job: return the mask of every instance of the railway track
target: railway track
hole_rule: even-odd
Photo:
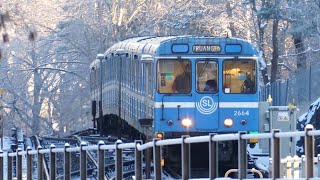
[[[80,145],[77,139],[73,138],[61,138],[45,137],[41,137],[33,136],[31,141],[34,146],[34,149],[36,149],[35,147],[41,146],[45,149],[49,149],[51,144],[54,144],[56,148],[63,148],[67,142],[71,147],[76,147]],[[71,176],[72,178],[76,178],[80,176],[80,153],[78,152],[71,152]],[[56,156],[56,170],[58,179],[63,179],[64,165],[64,154],[62,153],[57,153]],[[87,173],[89,178],[94,177],[94,170],[97,168],[91,158],[88,157],[87,162]],[[48,172],[50,172],[49,163],[49,154],[44,154],[44,170],[47,177],[48,179]]]
[[[64,148],[67,142],[71,148],[78,147],[80,146],[81,142],[85,142],[88,145],[97,145],[99,141],[103,141],[107,145],[113,145],[119,139],[113,136],[103,137],[97,136],[95,131],[89,129],[82,132],[78,132],[73,135],[61,138],[53,137],[42,137],[34,136],[27,138],[23,139],[21,134],[19,134],[19,138],[15,136],[15,142],[18,142],[20,148],[25,150],[25,147],[31,147],[31,149],[36,149],[40,146],[44,149],[50,149],[51,144],[55,145],[55,148]],[[135,169],[134,148],[130,149],[124,149],[122,154],[123,158],[123,179],[131,179],[135,174]],[[87,156],[87,179],[97,179],[98,171],[98,156],[97,151],[88,151]],[[115,179],[115,150],[105,150],[105,179]],[[80,179],[80,152],[71,152],[71,179]],[[57,179],[64,179],[64,152],[56,152],[56,175]],[[45,179],[50,179],[49,175],[50,173],[50,161],[49,154],[45,153],[43,157],[43,170]],[[178,174],[168,168],[164,168],[164,171],[162,177],[168,177],[171,179],[177,179],[182,178]],[[37,155],[33,155],[33,172],[37,172],[37,166],[36,161]],[[129,143],[133,141],[122,138],[122,143]],[[153,164],[151,161],[151,166],[150,170],[151,174],[151,179],[153,172]],[[143,174],[146,174],[145,163],[143,163]],[[32,178],[37,178],[37,173],[34,173]],[[15,143],[13,151],[18,147]],[[15,162],[12,167],[15,169]]]
[[[35,149],[40,145],[45,149],[49,149],[51,144],[54,144],[56,148],[63,148],[66,143],[70,144],[70,147],[75,147],[80,146],[81,142],[84,142],[88,145],[96,145],[99,141],[103,141],[106,145],[115,143],[118,138],[112,137],[96,137],[75,135],[64,138],[40,137],[34,136],[30,138],[33,149]],[[123,150],[123,179],[130,179],[134,174],[134,149]],[[105,179],[115,179],[115,150],[105,150]],[[96,179],[97,177],[98,156],[96,151],[88,151],[87,156],[87,173],[88,179]],[[80,152],[71,152],[71,175],[72,179],[75,178],[80,177]],[[57,153],[56,159],[57,165],[56,169],[57,175],[57,179],[63,179],[64,166],[64,157],[63,153]],[[44,170],[46,175],[48,176],[50,171],[49,164],[49,155],[45,153],[44,158]],[[125,139],[124,142],[128,142]]]
[[[133,174],[134,176],[134,149],[123,150],[123,178],[130,178]],[[113,150],[108,150],[106,151],[105,152],[105,169],[106,175],[105,175],[107,179],[114,179],[115,177],[115,164],[114,166],[115,160],[115,151]],[[113,137],[101,137],[81,136],[75,136],[78,140],[80,142],[86,142],[87,145],[94,145],[98,144],[99,141],[103,141],[105,145],[111,145],[116,143],[117,138]],[[88,154],[96,165],[97,165],[98,160],[98,156],[96,151],[90,151]],[[128,142],[127,140],[123,140],[124,142]]]

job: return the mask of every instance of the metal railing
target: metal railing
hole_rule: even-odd
[[[71,180],[71,174],[70,170],[71,164],[70,152],[80,152],[80,179],[85,180],[87,177],[87,166],[86,168],[87,153],[94,150],[98,152],[98,180],[105,180],[105,173],[104,150],[115,150],[115,179],[120,180],[123,178],[123,172],[122,165],[123,163],[122,150],[132,148],[135,150],[135,179],[139,180],[143,179],[142,166],[142,155],[143,151],[149,148],[153,148],[154,175],[154,179],[159,180],[162,178],[161,156],[161,146],[181,144],[181,154],[182,180],[190,179],[190,144],[194,143],[209,142],[209,179],[214,179],[218,177],[218,157],[217,153],[218,149],[217,145],[219,141],[238,140],[238,179],[245,179],[247,175],[247,140],[252,138],[265,139],[271,139],[271,152],[272,164],[271,179],[281,179],[281,171],[280,144],[281,138],[292,137],[305,137],[305,178],[310,179],[314,178],[314,136],[320,135],[320,130],[314,130],[313,125],[307,125],[305,131],[289,132],[280,132],[280,130],[274,130],[270,133],[252,134],[246,134],[246,132],[241,132],[234,134],[226,134],[222,135],[214,134],[210,134],[206,136],[191,137],[185,136],[175,139],[167,139],[165,140],[155,139],[151,142],[143,144],[141,140],[137,140],[133,143],[122,143],[119,139],[114,145],[105,145],[102,140],[96,145],[87,146],[83,141],[79,147],[71,147],[67,142],[64,148],[57,148],[53,145],[48,149],[43,149],[39,146],[37,150],[32,150],[29,146],[25,152],[19,149],[15,152],[9,153],[0,151],[0,180],[3,180],[3,173],[4,157],[7,156],[7,179],[12,180],[12,159],[16,156],[16,171],[17,179],[22,179],[22,156],[27,156],[27,180],[32,179],[32,155],[37,155],[37,173],[38,179],[43,179],[43,158],[44,154],[49,154],[50,164],[50,179],[56,179],[56,153],[64,153],[64,180]]]

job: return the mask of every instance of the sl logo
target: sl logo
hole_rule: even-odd
[[[199,112],[203,114],[207,114],[205,115],[211,114],[216,111],[217,107],[218,107],[218,103],[214,102],[212,98],[208,96],[205,96],[201,98],[199,102],[196,102],[196,107]]]

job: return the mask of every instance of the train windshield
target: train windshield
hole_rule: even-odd
[[[157,66],[157,81],[158,92],[161,93],[173,93],[180,94],[191,93],[191,62],[188,60],[159,60]]]
[[[218,68],[217,63],[216,61],[207,60],[205,61],[198,61],[196,65],[196,78],[197,82],[196,86],[197,88],[197,92],[202,93],[216,93],[218,90],[217,66]]]
[[[223,85],[224,93],[237,93],[248,94],[252,94],[256,93],[256,61],[254,60],[225,60],[223,64]]]

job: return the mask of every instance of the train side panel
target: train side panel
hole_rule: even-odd
[[[178,36],[170,36],[166,37],[144,37],[129,39],[116,44],[107,50],[103,61],[93,63],[92,77],[97,78],[92,83],[92,97],[97,103],[100,99],[99,80],[99,73],[103,73],[102,91],[103,115],[113,114],[119,116],[141,132],[145,129],[139,124],[139,119],[153,119],[154,132],[164,132],[169,137],[174,135],[179,136],[183,134],[206,134],[212,132],[224,133],[242,131],[258,131],[258,66],[257,59],[258,53],[250,43],[240,39],[208,37]],[[254,91],[248,92],[242,91],[247,78],[251,79],[254,84]],[[141,63],[141,56],[146,54],[153,56],[153,63]],[[179,84],[175,82],[181,74],[189,74],[189,80]],[[189,88],[185,90],[178,89],[181,84],[189,84]],[[126,52],[120,56],[115,53],[121,48]]]

